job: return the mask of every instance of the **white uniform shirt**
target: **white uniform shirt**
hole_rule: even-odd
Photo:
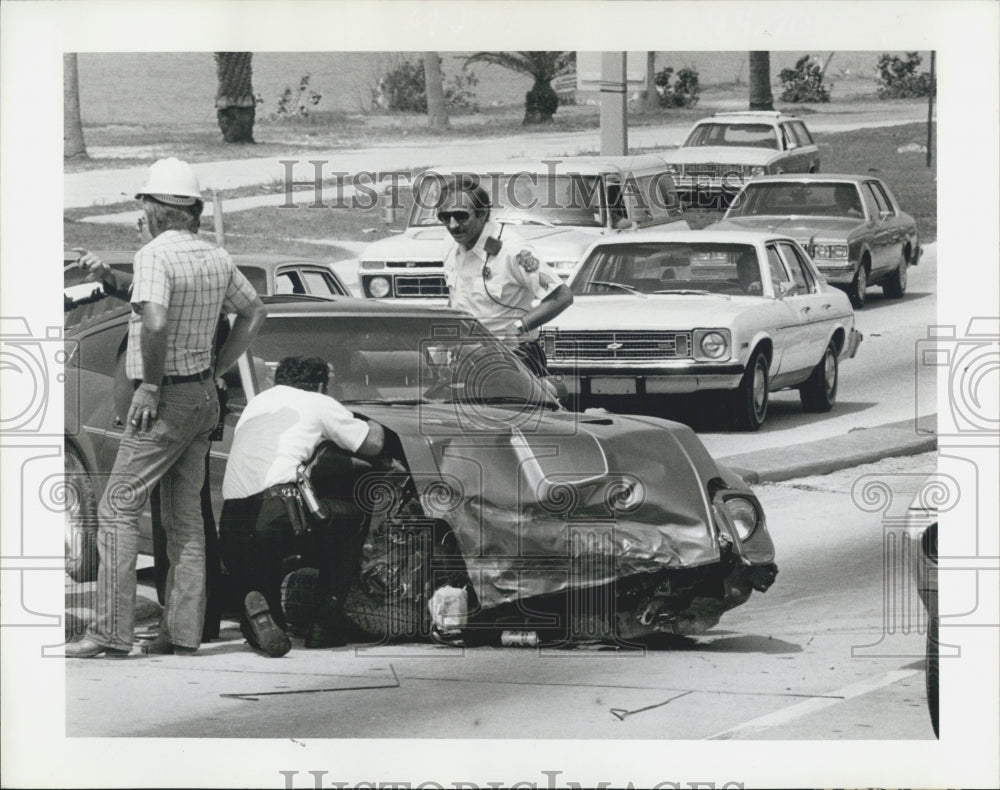
[[[224,477],[222,492],[224,499],[244,498],[265,490],[273,485],[295,482],[298,465],[309,459],[320,441],[329,440],[354,453],[366,439],[369,429],[367,422],[358,419],[335,399],[318,392],[311,392],[284,385],[277,385],[254,397],[247,405],[237,423]]]
[[[537,328],[520,335],[513,325],[515,320],[522,317],[532,307],[535,300],[544,298],[562,282],[554,270],[538,258],[529,244],[525,243],[507,228],[501,235],[501,225],[488,220],[473,248],[467,251],[446,234],[443,261],[445,277],[449,290],[449,305],[469,312],[481,321],[485,327],[510,345],[538,338]],[[499,254],[487,256],[485,245],[488,238],[499,236],[502,246]],[[484,265],[488,270],[488,276],[484,279]]]

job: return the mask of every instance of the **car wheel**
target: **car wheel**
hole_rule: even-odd
[[[867,279],[868,276],[866,264],[863,261],[859,266],[851,285],[849,293],[850,300],[854,308],[858,309],[863,307],[866,301]]]
[[[97,549],[97,499],[90,476],[76,451],[67,446],[64,451],[64,471],[66,491],[65,528],[65,566],[67,574],[76,582],[87,582],[96,578],[99,559]]]
[[[758,430],[765,421],[769,395],[768,388],[769,380],[767,356],[758,348],[752,355],[741,383],[733,395],[734,422],[738,429],[753,431]]]
[[[883,292],[887,298],[898,299],[903,297],[906,291],[908,276],[908,264],[905,256],[901,256],[900,262],[898,266],[883,284]]]
[[[823,356],[806,381],[800,388],[800,398],[805,411],[820,413],[830,411],[835,404],[838,384],[838,360],[835,346],[831,342],[827,347]]]

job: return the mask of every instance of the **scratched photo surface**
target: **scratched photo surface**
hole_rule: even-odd
[[[785,4],[405,3],[226,4],[6,4],[2,11],[3,156],[0,463],[2,467],[3,783],[11,786],[522,787],[992,786],[1000,782],[997,741],[1000,544],[995,486],[1000,435],[1000,305],[998,301],[998,12],[987,4]],[[229,411],[207,464],[215,521],[237,418],[289,354],[319,355],[331,366],[331,393],[353,413],[383,425],[398,464],[390,470],[328,452],[313,477],[326,496],[351,500],[364,515],[364,540],[343,607],[349,645],[308,650],[301,639],[314,612],[314,573],[297,570],[284,586],[293,649],[279,659],[250,648],[240,630],[237,596],[223,599],[219,634],[192,655],[143,655],[139,637],[156,634],[162,611],[153,563],[149,490],[141,480],[114,494],[142,502],[133,652],[120,660],[63,657],[94,619],[98,580],[92,521],[124,431],[113,389],[130,313],[126,297],[94,294],[77,261],[89,250],[125,274],[143,241],[136,195],[154,161],[173,155],[193,165],[205,202],[200,237],[223,245],[270,307],[265,328],[226,379]],[[553,377],[543,384],[469,318],[447,312],[446,232],[436,216],[440,185],[459,173],[479,174],[502,232],[481,276],[487,297],[505,251],[527,274],[568,284],[575,302],[539,331]],[[767,51],[775,114],[746,117],[754,50]],[[447,120],[430,118],[424,89],[438,65]],[[767,173],[775,193],[731,203],[744,180]],[[840,173],[860,201],[851,214],[823,183]],[[532,98],[539,63],[554,90],[547,111]],[[691,129],[709,118],[721,148]],[[63,251],[63,281],[47,262]],[[935,71],[933,102],[920,86]]]

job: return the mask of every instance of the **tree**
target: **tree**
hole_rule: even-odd
[[[436,52],[423,52],[423,62],[427,101],[428,123],[430,127],[439,129],[447,127],[449,123],[444,91],[441,67],[441,59]]]
[[[655,68],[656,52],[648,50],[646,64],[646,88],[644,100],[644,112],[656,112],[660,107],[659,95],[655,85],[656,73]]]
[[[749,51],[749,110],[774,110],[773,99],[771,88],[769,51]]]
[[[214,57],[216,66],[218,83],[215,105],[219,125],[226,143],[246,144],[254,143],[253,132],[256,102],[252,86],[252,52],[215,52]]]
[[[466,58],[464,65],[468,66],[474,63],[483,62],[497,65],[515,72],[529,75],[534,81],[531,91],[526,92],[523,125],[551,122],[558,107],[558,97],[550,83],[554,78],[575,70],[575,52],[521,51],[523,52],[478,52]]]
[[[77,61],[77,53],[67,53],[63,55],[64,61],[64,159],[83,158],[88,157],[82,129],[82,124],[79,95],[79,85]]]

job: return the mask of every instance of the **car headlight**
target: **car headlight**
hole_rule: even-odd
[[[813,258],[836,259],[848,259],[849,251],[848,245],[844,244],[817,243],[813,245]]]
[[[365,260],[361,262],[361,269],[367,270],[384,269],[386,265],[384,261],[375,261]]]
[[[714,330],[695,330],[693,334],[694,358],[714,361],[728,358],[731,344],[729,331],[721,329]]]
[[[725,510],[741,541],[746,541],[756,528],[759,521],[758,510],[751,501],[743,497],[729,497],[724,502]]]
[[[668,163],[665,167],[666,172],[672,175],[676,175],[680,174],[681,170],[680,165],[676,164],[672,164]]]
[[[743,175],[751,177],[766,175],[766,167],[762,166],[754,166],[744,165],[742,168]]]
[[[391,290],[389,278],[380,276],[369,279],[367,283],[367,288],[370,296],[377,298],[381,298],[387,296]]]

